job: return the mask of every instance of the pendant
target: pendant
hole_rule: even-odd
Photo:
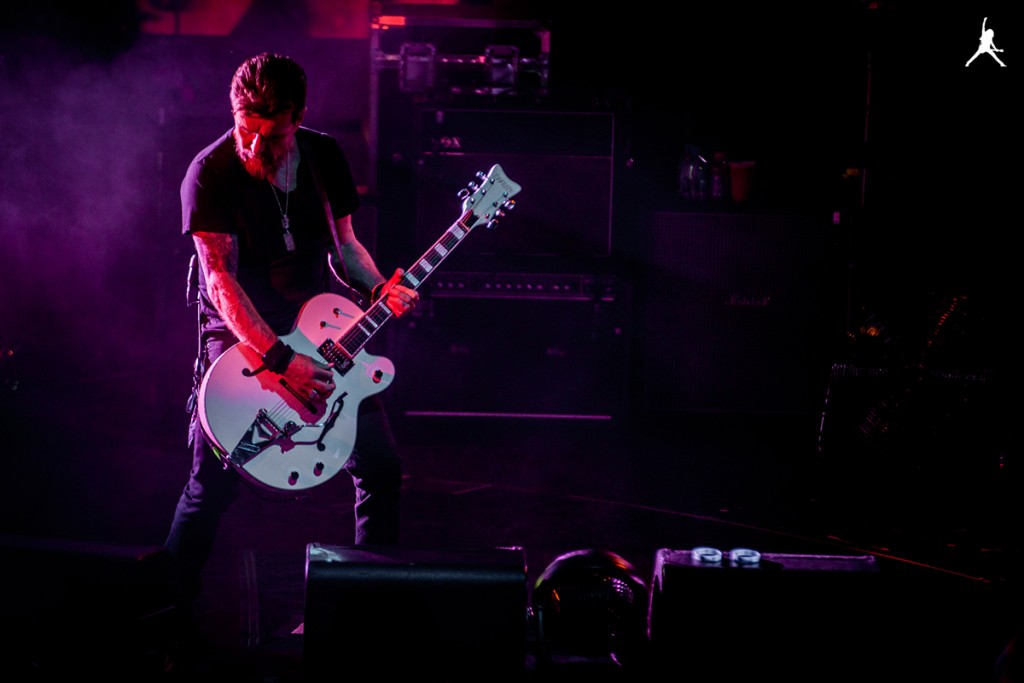
[[[284,235],[284,240],[287,251],[291,252],[295,251],[295,245],[293,237],[289,231],[285,230]]]

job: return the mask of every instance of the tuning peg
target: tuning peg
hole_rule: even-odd
[[[486,223],[485,226],[488,229],[494,229],[498,224],[498,220],[496,219],[492,219]]]
[[[514,209],[515,205],[515,199],[508,199],[502,204],[502,208],[506,210],[510,210]]]
[[[461,200],[463,200],[470,196],[470,191],[467,189],[460,189],[457,194],[457,197]]]

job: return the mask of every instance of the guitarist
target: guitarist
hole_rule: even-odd
[[[199,355],[196,365],[196,385],[207,367],[230,347],[240,341],[261,356],[264,365],[280,375],[299,392],[326,399],[335,389],[332,370],[321,361],[294,351],[279,338],[291,332],[303,302],[330,289],[333,275],[372,301],[381,298],[396,317],[408,313],[418,302],[418,292],[400,284],[401,268],[386,280],[354,233],[351,216],[360,203],[349,165],[338,142],[332,136],[301,126],[306,110],[307,81],[304,69],[290,57],[265,52],[244,61],[235,72],[229,89],[234,126],[196,155],[187,170],[180,189],[184,235],[191,236],[198,259]],[[201,593],[200,573],[211,553],[220,519],[239,494],[240,474],[222,466],[197,422],[194,391],[189,441],[194,453],[190,473],[174,512],[165,545],[177,562],[183,610]],[[355,543],[384,545],[398,543],[401,460],[380,399],[376,394],[361,404],[355,446],[346,466],[355,486]]]

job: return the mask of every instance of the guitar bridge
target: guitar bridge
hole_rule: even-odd
[[[281,438],[289,438],[300,430],[302,426],[290,420],[283,425],[278,425],[269,415],[265,409],[260,409],[254,421],[228,457],[233,464],[240,467],[259,454],[268,447]]]

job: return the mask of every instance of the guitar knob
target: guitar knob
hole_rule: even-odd
[[[322,462],[318,462],[314,468],[314,475],[319,476],[322,474],[325,467]]]
[[[292,471],[288,477],[288,481],[289,485],[294,486],[298,481],[299,475],[297,471]]]

